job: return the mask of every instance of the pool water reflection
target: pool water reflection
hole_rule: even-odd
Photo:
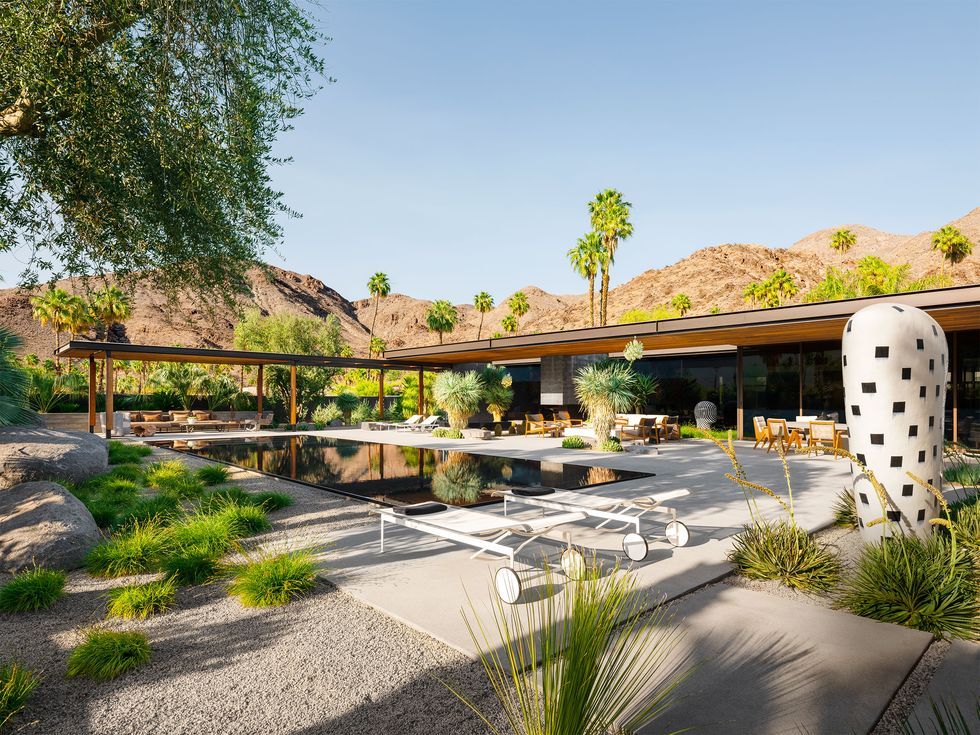
[[[392,504],[412,503],[433,500],[459,505],[470,505],[493,500],[492,493],[495,489],[513,486],[543,486],[571,489],[652,476],[644,473],[598,467],[471,454],[462,452],[356,441],[322,436],[301,435],[193,441],[158,441],[153,444],[337,491],[369,500]]]

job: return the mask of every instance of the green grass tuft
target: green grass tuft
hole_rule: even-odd
[[[161,493],[180,499],[191,499],[200,497],[204,490],[205,486],[201,481],[193,477],[186,477],[160,480],[159,489]]]
[[[131,480],[122,478],[107,476],[93,489],[97,492],[107,496],[134,496],[139,493],[142,485]]]
[[[219,567],[216,555],[204,549],[190,548],[180,548],[168,554],[163,563],[163,571],[179,584],[184,585],[193,585],[202,584],[217,575]]]
[[[458,429],[441,427],[434,429],[431,433],[432,438],[463,439],[463,433]]]
[[[568,436],[563,439],[561,444],[562,448],[571,449],[587,449],[592,446],[581,437],[577,436]]]
[[[84,676],[98,680],[112,679],[149,661],[151,653],[150,645],[145,635],[137,632],[120,632],[100,630],[92,630],[87,633],[85,642],[72,650],[68,658],[67,677]]]
[[[729,556],[738,574],[751,579],[776,580],[788,587],[811,592],[829,591],[837,584],[841,571],[840,561],[835,555],[817,543],[804,529],[793,526],[784,520],[770,523],[764,522],[746,526],[734,539],[734,546]]]
[[[884,622],[894,623],[929,632],[938,637],[976,639],[980,634],[980,586],[968,552],[959,544],[955,550],[948,539],[937,534],[927,541],[912,537],[891,538],[864,546],[855,574],[846,581],[840,603],[852,613]]]
[[[40,682],[40,678],[33,672],[14,663],[0,666],[0,731],[9,722],[11,718],[23,709],[27,701]]]
[[[47,609],[61,596],[68,576],[62,571],[37,567],[18,574],[0,588],[0,612],[26,612]]]
[[[119,464],[112,467],[107,476],[119,479],[129,480],[141,486],[145,484],[146,480],[144,467],[139,464]]]
[[[601,441],[598,446],[599,451],[606,452],[623,452],[624,450],[621,441],[620,441],[614,437],[610,437]]]
[[[115,577],[155,571],[165,550],[167,542],[167,530],[158,523],[150,521],[143,523],[134,523],[130,528],[116,534],[90,551],[86,559],[86,567],[91,575],[104,577]]]
[[[126,443],[114,440],[110,440],[108,444],[108,463],[113,465],[120,464],[139,463],[142,458],[152,454],[152,449],[148,446],[141,444]]]
[[[706,430],[700,429],[694,424],[682,424],[680,427],[680,434],[681,438],[703,439],[709,436],[724,442],[728,441],[729,429],[710,429]]]
[[[850,490],[845,489],[839,492],[833,505],[834,515],[834,524],[838,526],[855,529],[858,528],[858,517],[854,495]]]
[[[276,511],[292,505],[294,501],[290,495],[284,493],[271,491],[256,493],[251,496],[254,503],[268,512]]]
[[[200,503],[199,507],[201,512],[211,514],[220,512],[229,505],[254,505],[253,496],[236,486],[233,486],[212,491],[205,494]]]
[[[160,494],[136,499],[130,507],[120,514],[118,524],[123,526],[135,523],[144,524],[150,521],[155,521],[160,525],[169,525],[178,516],[180,509],[180,500],[173,496]]]
[[[186,466],[180,460],[169,460],[163,461],[155,462],[146,467],[144,471],[146,484],[150,487],[159,489],[163,489],[161,483],[166,483],[189,478],[190,474]]]
[[[228,482],[230,473],[227,467],[220,465],[208,465],[197,470],[195,474],[198,480],[207,486],[219,485]]]
[[[109,592],[108,612],[110,616],[128,619],[137,618],[141,619],[164,612],[173,605],[176,587],[176,582],[172,579],[164,579],[136,585],[130,585],[114,589]]]
[[[210,514],[197,513],[188,516],[183,520],[170,528],[170,539],[173,551],[180,550],[193,549],[212,556],[219,557],[227,551],[235,537],[229,524],[228,519],[217,514]]]
[[[214,516],[225,523],[232,538],[240,538],[257,534],[266,531],[271,527],[264,510],[260,507],[252,505],[229,505]]]
[[[115,527],[119,522],[120,512],[129,505],[117,501],[119,500],[100,497],[83,496],[80,498],[92,516],[97,526],[104,529]]]
[[[312,553],[306,549],[276,555],[259,557],[233,569],[233,580],[229,587],[229,594],[238,597],[242,604],[249,607],[262,607],[283,605],[312,591],[316,584],[315,564]]]

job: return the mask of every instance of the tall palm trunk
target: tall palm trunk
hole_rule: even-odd
[[[589,272],[589,314],[590,326],[595,327],[595,272]]]
[[[375,307],[372,322],[369,338],[369,358],[373,356],[373,339],[380,300],[380,296],[375,296]]]
[[[443,343],[443,335],[442,331],[440,331],[438,332],[439,338],[439,344],[442,345]]]
[[[480,315],[480,319],[479,323],[478,330],[477,340],[479,340],[481,336],[482,332],[482,328],[485,314],[481,310]]]
[[[605,326],[607,322],[607,304],[608,294],[609,274],[607,265],[603,263],[601,278],[600,301],[600,322],[601,326]]]

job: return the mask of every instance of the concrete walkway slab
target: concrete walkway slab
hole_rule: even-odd
[[[980,644],[972,642],[957,640],[952,643],[943,660],[917,704],[909,722],[913,726],[917,725],[924,728],[926,732],[931,732],[930,724],[934,719],[930,700],[938,705],[941,711],[944,704],[957,707],[970,726],[970,732],[980,733],[980,713],[978,713],[978,700],[980,700]]]
[[[676,656],[700,663],[696,673],[679,688],[680,700],[668,713],[640,732],[647,735],[687,728],[699,733],[808,734],[868,733],[931,641],[929,634],[720,583],[672,604],[673,618],[686,633]]]

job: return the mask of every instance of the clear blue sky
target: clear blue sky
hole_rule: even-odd
[[[288,223],[277,265],[313,274],[351,299],[366,295],[366,281],[376,269],[389,273],[394,290],[420,297],[469,301],[477,290],[488,290],[498,299],[532,282],[554,293],[582,292],[585,285],[568,268],[564,253],[589,226],[585,204],[601,187],[617,187],[634,205],[635,236],[618,253],[613,281],[619,284],[647,268],[667,265],[703,246],[735,241],[785,246],[818,228],[853,222],[909,234],[937,227],[980,204],[980,2],[869,0],[824,1],[690,0],[634,2],[547,2],[324,0],[316,15],[332,41],[322,51],[334,83],[322,90],[276,151],[296,160],[273,174],[289,205],[305,215]],[[8,284],[18,270],[0,260]]]

